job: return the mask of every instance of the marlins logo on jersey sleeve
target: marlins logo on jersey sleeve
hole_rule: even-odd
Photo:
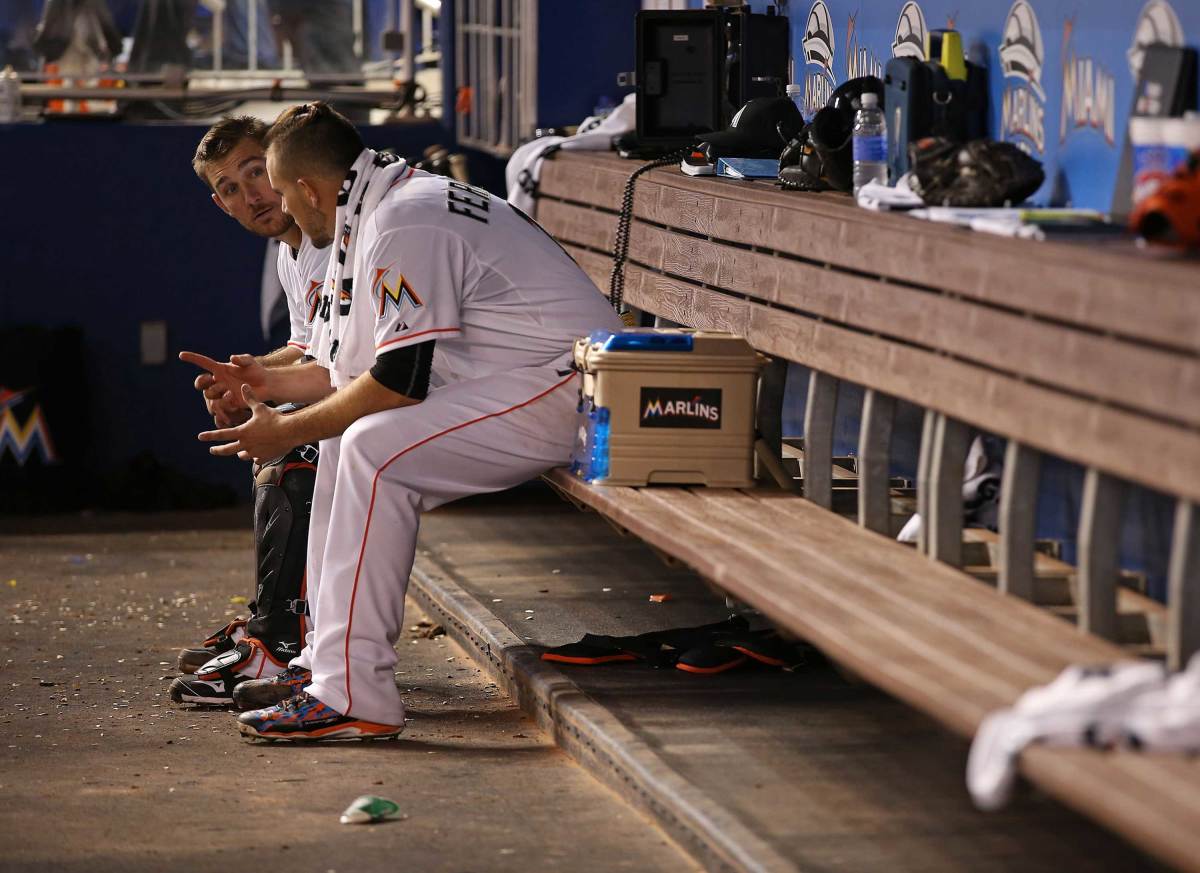
[[[379,354],[411,344],[458,334],[460,330],[460,297],[464,282],[464,265],[467,257],[461,237],[435,226],[416,226],[382,233],[372,248],[370,284],[374,319],[375,354]]]

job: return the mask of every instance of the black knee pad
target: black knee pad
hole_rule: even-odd
[[[285,663],[300,652],[307,627],[307,610],[305,583],[308,530],[319,450],[315,443],[295,447],[282,457],[254,467],[255,493],[254,518],[256,564],[256,593],[253,618],[247,624],[247,634],[261,640],[275,658]]]

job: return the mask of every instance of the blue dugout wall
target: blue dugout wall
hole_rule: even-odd
[[[60,120],[37,125],[0,126],[0,169],[5,207],[0,214],[0,326],[76,327],[82,331],[85,366],[78,403],[91,425],[82,466],[95,476],[121,470],[138,454],[149,452],[163,464],[204,482],[229,485],[248,500],[248,468],[243,462],[211,457],[194,436],[211,424],[191,383],[198,371],[174,358],[179,350],[190,349],[216,356],[267,350],[259,325],[259,297],[266,242],[244,231],[215,207],[189,163],[205,127]],[[438,122],[362,129],[368,144],[410,155],[447,138]],[[149,367],[140,363],[140,323],[160,320],[167,324],[168,363]]]

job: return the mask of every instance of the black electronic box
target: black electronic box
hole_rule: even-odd
[[[642,145],[661,146],[685,145],[697,135],[727,128],[735,111],[754,97],[780,95],[788,80],[789,33],[787,17],[776,15],[773,5],[764,13],[751,13],[746,6],[668,12],[647,10],[637,13],[636,89],[637,93],[637,138]]]

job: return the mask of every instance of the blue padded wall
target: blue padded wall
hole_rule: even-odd
[[[266,242],[249,235],[215,207],[190,168],[190,158],[205,127],[57,121],[49,124],[0,127],[0,166],[5,166],[4,209],[0,211],[0,269],[5,277],[0,293],[0,325],[78,326],[83,331],[88,390],[78,401],[87,405],[93,429],[86,466],[97,475],[113,471],[144,450],[152,452],[160,461],[205,481],[230,485],[248,494],[246,464],[210,456],[194,436],[210,423],[191,385],[196,370],[173,359],[181,348],[214,354],[266,351],[259,327],[259,288]],[[393,146],[402,154],[416,154],[428,144],[446,139],[439,124],[430,123],[363,130],[371,146]],[[167,322],[170,361],[164,366],[142,366],[139,361],[139,324],[146,319]]]

